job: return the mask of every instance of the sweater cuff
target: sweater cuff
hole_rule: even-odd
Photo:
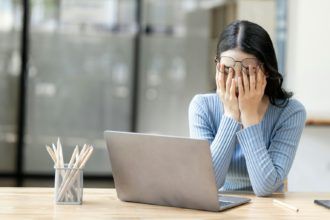
[[[240,123],[238,122],[234,119],[230,117],[223,115],[220,123],[219,127],[227,129],[224,131],[227,133],[234,133],[232,132],[236,133],[236,131],[238,131],[240,127]]]
[[[237,137],[240,144],[244,151],[255,151],[257,146],[256,145],[262,146],[261,145],[257,143],[264,143],[263,136],[260,123],[255,125],[254,125],[247,128],[243,129],[238,132],[237,133]]]
[[[218,130],[214,140],[216,142],[231,142],[233,139],[236,133],[239,129],[240,128],[240,124],[234,119],[226,116],[222,116]]]

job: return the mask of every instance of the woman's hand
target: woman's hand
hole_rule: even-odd
[[[238,84],[239,94],[238,98],[239,108],[241,115],[241,120],[244,127],[248,127],[252,125],[257,124],[261,121],[263,115],[261,115],[258,111],[260,107],[260,104],[264,95],[264,91],[267,83],[266,78],[261,68],[258,67],[255,71],[250,65],[249,68],[250,77],[247,76],[246,70],[243,70],[243,75],[238,77]]]
[[[225,115],[234,119],[239,122],[240,114],[238,100],[236,96],[236,80],[232,77],[234,76],[234,72],[233,68],[230,68],[229,71],[226,82],[225,81],[225,68],[223,64],[222,65],[218,64],[217,66],[216,81],[217,89],[217,93],[219,96],[224,106],[224,115]],[[220,66],[220,70],[219,72],[219,68]]]

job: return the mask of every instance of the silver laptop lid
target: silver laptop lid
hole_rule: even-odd
[[[187,138],[124,132],[105,131],[105,137],[109,153],[115,185],[119,200],[127,201],[187,208],[214,211],[219,211],[218,193],[215,181],[209,145],[207,140],[202,140]]]

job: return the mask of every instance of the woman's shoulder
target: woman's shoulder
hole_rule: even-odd
[[[298,100],[294,98],[290,98],[289,100],[288,98],[288,102],[285,108],[286,111],[290,111],[297,112],[297,111],[302,112],[306,112],[304,105],[299,101]]]
[[[219,98],[217,94],[215,93],[207,93],[205,94],[197,94],[193,97],[192,102],[204,103],[208,103],[217,102],[219,101]]]
[[[282,114],[282,119],[285,120],[292,117],[293,116],[297,116],[302,120],[304,121],[306,118],[306,111],[304,105],[298,100],[294,98],[290,98],[289,100],[288,98],[286,105],[283,107],[279,107],[277,108],[281,109]]]
[[[220,109],[219,107],[221,104],[218,95],[215,93],[208,93],[204,94],[198,94],[194,96],[190,103],[190,108],[197,108],[201,110],[202,109],[205,111],[212,111],[215,109]]]
[[[193,99],[193,100],[200,101],[217,101],[219,99],[219,95],[218,97],[217,93],[206,93],[202,94],[196,94]]]

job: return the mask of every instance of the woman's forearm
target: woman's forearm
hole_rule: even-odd
[[[216,135],[210,147],[212,156],[214,171],[217,184],[218,188],[220,188],[224,185],[226,175],[232,158],[233,153],[235,149],[236,141],[236,133],[240,126],[238,122],[233,119],[229,117],[223,116],[221,121]]]

